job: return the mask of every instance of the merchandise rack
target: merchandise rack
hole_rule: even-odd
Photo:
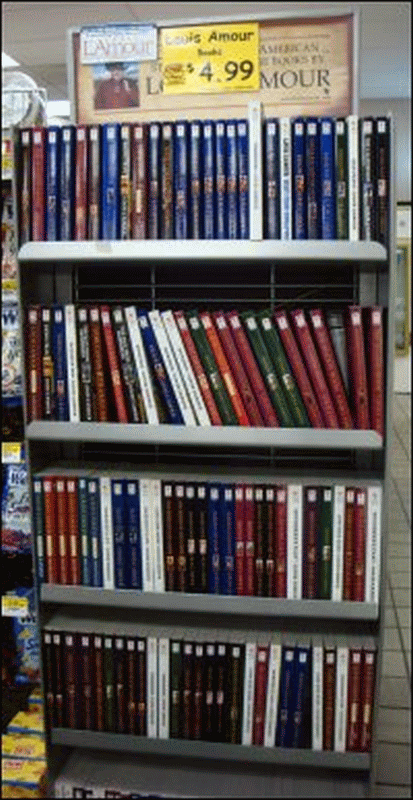
[[[270,471],[273,481],[292,470],[309,479],[314,475],[330,481],[333,475],[345,475],[345,481],[379,481],[383,489],[380,601],[376,604],[169,593],[159,594],[42,584],[37,590],[40,626],[56,621],[57,630],[65,628],[59,613],[85,630],[95,622],[113,627],[119,622],[160,622],[164,628],[191,625],[191,629],[211,627],[258,632],[281,629],[293,632],[374,637],[378,649],[371,753],[297,750],[171,739],[165,740],[119,734],[57,728],[47,732],[49,779],[52,784],[69,754],[95,749],[116,775],[116,756],[129,754],[128,767],[138,770],[152,764],[155,781],[169,762],[183,767],[194,776],[197,769],[219,769],[224,792],[234,771],[248,781],[252,796],[261,796],[260,779],[272,775],[271,789],[266,785],[267,796],[294,796],[294,778],[314,796],[335,796],[337,781],[340,785],[339,795],[357,796],[373,795],[377,760],[376,730],[381,675],[387,527],[390,482],[391,402],[393,380],[394,224],[391,212],[389,250],[376,242],[324,241],[167,241],[31,242],[20,248],[19,257],[22,307],[32,303],[140,302],[146,307],[193,307],[204,302],[207,307],[273,307],[278,304],[379,304],[387,308],[385,438],[372,431],[249,428],[192,428],[181,426],[124,425],[117,423],[85,423],[33,422],[26,426],[26,444],[31,476],[58,463],[93,463],[133,461],[135,469],[167,466],[172,477],[185,466],[197,471],[214,467],[228,472],[235,463],[256,478],[260,467]],[[358,112],[358,29],[355,25],[353,47],[353,114]],[[394,209],[394,127],[391,123],[390,209]],[[70,31],[68,41],[69,87],[74,100],[74,66],[70,58]],[[158,23],[162,27],[201,23],[200,19]],[[288,13],[289,17],[302,17],[302,11]],[[319,11],[309,11],[307,17],[321,16]],[[320,778],[319,795],[313,778]],[[351,7],[339,13],[355,13]],[[267,17],[286,17],[282,12]],[[263,18],[252,13],[248,19]]]
[[[362,304],[380,302],[388,307],[386,426],[385,440],[373,431],[267,428],[158,426],[111,423],[87,423],[31,422],[25,429],[32,474],[57,463],[100,463],[104,460],[122,464],[126,457],[135,461],[135,472],[143,456],[146,472],[175,458],[175,467],[168,467],[175,476],[177,463],[196,461],[198,474],[200,461],[208,474],[208,459],[215,458],[221,472],[231,468],[219,462],[223,452],[230,453],[246,474],[251,464],[263,463],[272,479],[293,469],[299,475],[303,449],[308,457],[308,468],[301,473],[307,482],[316,474],[323,482],[344,473],[347,480],[373,480],[383,484],[383,532],[386,526],[392,337],[389,263],[385,249],[375,242],[200,242],[200,259],[196,254],[196,242],[128,242],[26,243],[19,253],[22,304],[62,302],[94,302],[106,290],[110,299],[138,302],[150,300],[152,307],[168,307],[170,286],[178,297],[186,290],[185,308],[198,301],[209,275],[215,304],[228,304],[225,295],[230,290],[233,303],[247,301],[239,278],[252,270],[256,287],[262,279],[259,298],[247,303],[275,305],[279,277],[288,273],[288,290],[294,298],[294,287],[301,284],[305,268],[327,269],[337,285],[335,303],[358,301]],[[270,627],[328,634],[340,633],[373,635],[378,643],[377,673],[380,677],[382,599],[379,605],[352,602],[298,601],[266,598],[226,597],[179,593],[149,594],[125,590],[101,590],[43,584],[39,592],[39,617],[42,623],[58,610],[93,626],[93,619],[107,619],[107,615],[130,620],[131,609],[136,623],[161,616],[163,624],[173,627],[190,619],[191,628],[219,623],[230,630],[234,625],[257,631]],[[252,763],[258,775],[263,764],[272,765],[275,777],[279,766],[296,766],[301,774],[311,775],[311,770],[333,770],[335,777],[353,772],[364,786],[368,776],[372,782],[375,763],[374,738],[372,754],[300,751],[178,740],[163,740],[89,731],[52,729],[49,739],[49,761],[52,777],[62,753],[69,753],[68,748],[94,748],[162,757],[175,756],[186,761],[212,759]],[[323,303],[325,284],[317,283],[309,302]],[[381,599],[384,595],[385,539],[383,535]],[[190,281],[181,272],[196,266]],[[351,276],[341,280],[342,271],[351,269]],[[262,479],[255,469],[254,479]]]

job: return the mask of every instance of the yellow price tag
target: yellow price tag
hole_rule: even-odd
[[[5,595],[6,596],[2,596],[2,615],[12,617],[25,617],[28,613],[28,599],[24,597],[9,596]]]
[[[160,30],[160,46],[164,94],[219,93],[259,90],[260,82],[259,59],[259,23],[233,23],[189,27],[165,28]]]
[[[2,442],[2,463],[20,463],[22,460],[22,452],[21,443],[7,442]]]

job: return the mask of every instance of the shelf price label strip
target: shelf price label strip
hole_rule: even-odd
[[[164,94],[190,94],[221,93],[245,91],[258,91],[260,86],[259,41],[259,23],[238,23],[169,28],[163,28],[160,32],[160,47]]]

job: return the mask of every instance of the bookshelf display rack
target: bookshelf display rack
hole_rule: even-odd
[[[385,440],[373,431],[221,427],[215,428],[98,423],[32,422],[26,426],[26,443],[32,475],[52,464],[90,461],[110,463],[132,461],[137,475],[143,462],[146,473],[153,465],[175,475],[178,463],[203,475],[214,474],[210,459],[229,475],[228,458],[260,480],[275,480],[281,474],[333,480],[345,470],[346,480],[376,480],[383,484],[382,561],[384,565],[387,494],[392,340],[390,259],[381,244],[366,242],[201,241],[197,255],[197,243],[184,241],[26,243],[19,251],[21,305],[34,303],[95,302],[107,300],[150,301],[154,307],[174,305],[174,298],[185,297],[185,305],[200,303],[207,293],[206,303],[245,302],[274,305],[281,291],[291,297],[299,293],[306,276],[320,274],[320,281],[311,284],[310,302],[329,302],[322,274],[327,270],[336,302],[380,303],[388,308],[386,427]],[[376,709],[381,657],[381,606],[366,603],[318,601],[170,593],[159,594],[43,584],[38,590],[39,618],[41,626],[58,612],[82,619],[82,624],[96,620],[159,621],[165,625],[216,626],[261,631],[278,629],[332,634],[341,633],[374,636],[378,647]],[[164,740],[120,734],[54,728],[48,737],[50,779],[73,747],[99,750],[138,754],[145,758],[152,757],[157,771],[171,756],[187,767],[206,760],[250,764],[251,792],[264,766],[271,767],[274,782],[284,767],[299,767],[300,777],[314,778],[314,771],[345,781],[356,776],[360,792],[373,777],[375,765],[375,734],[372,753],[360,753],[282,749],[185,740]],[[303,472],[303,451],[309,463]],[[383,565],[380,598],[384,596]]]

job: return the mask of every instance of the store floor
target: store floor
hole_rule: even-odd
[[[395,394],[393,404],[393,445],[392,452],[389,532],[387,562],[383,675],[380,696],[378,739],[379,761],[375,797],[411,797],[411,440],[411,395]]]

